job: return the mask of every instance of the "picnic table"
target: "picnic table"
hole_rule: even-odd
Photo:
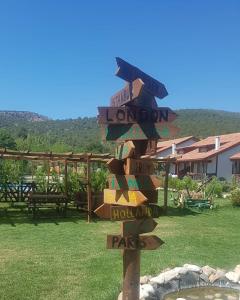
[[[208,209],[212,207],[212,204],[210,200],[206,199],[195,199],[187,198],[185,201],[185,206],[189,208],[200,208],[198,209],[206,208]]]
[[[34,192],[29,193],[29,194],[27,202],[28,210],[32,212],[32,213],[35,218],[37,211],[41,208],[51,208],[55,206],[56,210],[63,213],[63,215],[66,215],[66,213],[68,202],[68,198],[66,194],[62,193],[52,192],[53,193],[35,192]]]

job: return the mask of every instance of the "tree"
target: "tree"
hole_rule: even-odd
[[[13,137],[4,129],[0,129],[0,147],[3,148],[16,149],[16,143]]]

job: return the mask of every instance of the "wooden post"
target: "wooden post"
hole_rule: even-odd
[[[68,175],[68,169],[67,160],[65,160],[64,163],[64,180],[65,192],[67,196],[68,194],[68,177],[67,179]]]
[[[139,299],[140,283],[140,250],[123,250],[123,293],[122,300],[135,300]]]
[[[88,208],[88,223],[92,222],[91,221],[92,207],[92,202],[91,185],[91,176],[90,163],[90,159],[88,155],[87,157],[87,192]]]
[[[166,162],[165,169],[165,174],[164,189],[164,204],[163,208],[165,212],[167,211],[168,197],[168,188],[169,174],[170,166],[170,162]]]
[[[48,159],[47,163],[47,167],[48,171],[47,176],[47,189],[46,191],[48,194],[49,190],[49,184],[50,170],[50,162]]]

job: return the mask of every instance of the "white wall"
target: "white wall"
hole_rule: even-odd
[[[210,159],[211,161],[212,162],[208,162],[207,169],[207,173],[209,174],[216,173],[216,157],[214,157]]]
[[[219,154],[218,159],[218,166],[217,177],[223,177],[227,180],[230,181],[232,177],[232,163],[230,159],[231,156],[239,152],[240,152],[240,145],[232,148],[227,151],[223,152],[224,153]]]

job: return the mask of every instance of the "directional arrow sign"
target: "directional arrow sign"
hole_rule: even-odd
[[[120,249],[137,250],[135,249],[144,250],[154,250],[160,247],[164,243],[161,239],[156,236],[152,235],[148,236],[142,236],[136,237],[132,236],[124,237],[120,235],[107,235],[107,249]]]
[[[128,83],[125,88],[124,88],[111,97],[111,101],[110,105],[113,107],[118,107],[128,103],[133,100],[139,97],[143,89],[144,84],[142,80],[141,79],[137,79],[132,82],[133,83]]]
[[[150,175],[154,173],[154,164],[151,160],[143,159],[137,159],[127,158],[125,163],[124,166],[124,170],[126,175],[130,175],[132,174],[137,175],[141,175],[145,174],[146,175]],[[116,174],[118,173],[112,172]]]
[[[135,146],[132,141],[128,141],[123,144],[120,145],[116,148],[115,157],[120,160],[121,159],[125,159],[133,156],[135,150]],[[114,173],[113,171],[112,173]]]
[[[108,168],[111,173],[117,174],[119,175],[124,174],[123,161],[119,160],[115,158],[113,158],[109,160],[106,164]]]
[[[144,233],[152,232],[154,230],[158,223],[156,222],[151,218],[148,218],[144,219],[137,220],[123,221],[122,224],[122,236],[135,236]]]
[[[177,115],[168,107],[160,107],[155,109],[153,108],[149,108],[137,106],[126,106],[124,107],[98,107],[99,114],[98,119],[98,124],[128,124],[133,123],[131,124],[138,123],[154,123],[171,122],[175,120]]]
[[[107,126],[102,124],[101,129],[103,139],[110,141],[133,140],[161,139],[160,138],[164,139],[176,136],[179,130],[178,128],[171,124],[167,123],[156,123],[155,125],[152,123],[142,123],[140,124],[120,124],[109,125]]]
[[[141,205],[148,200],[147,199],[140,191],[119,191],[107,189],[104,189],[104,203],[111,204],[127,206],[131,206],[136,207]]]
[[[117,76],[129,82],[133,82],[135,79],[140,78],[144,83],[144,88],[151,94],[162,99],[163,98],[168,95],[168,93],[164,85],[160,82],[145,73],[136,67],[130,64],[122,59],[118,57],[116,57],[117,65],[118,65],[118,69],[116,73]]]
[[[154,204],[151,204],[147,206],[144,205],[136,207],[126,206],[117,206],[106,204],[104,203],[94,211],[100,218],[104,219],[108,219],[114,221],[121,220],[125,220],[140,219],[148,217],[157,218],[162,214],[162,209],[158,206]]]
[[[157,139],[155,140],[147,139],[149,140],[142,140],[141,142],[137,141],[133,141],[133,143],[135,147],[135,156],[137,157],[141,157],[143,155],[151,155],[155,154],[157,148],[157,144],[158,140]]]
[[[108,180],[109,188],[115,190],[130,190],[134,191],[139,190],[153,190],[159,187],[161,183],[159,179],[154,175],[118,175],[110,174],[108,178]]]

